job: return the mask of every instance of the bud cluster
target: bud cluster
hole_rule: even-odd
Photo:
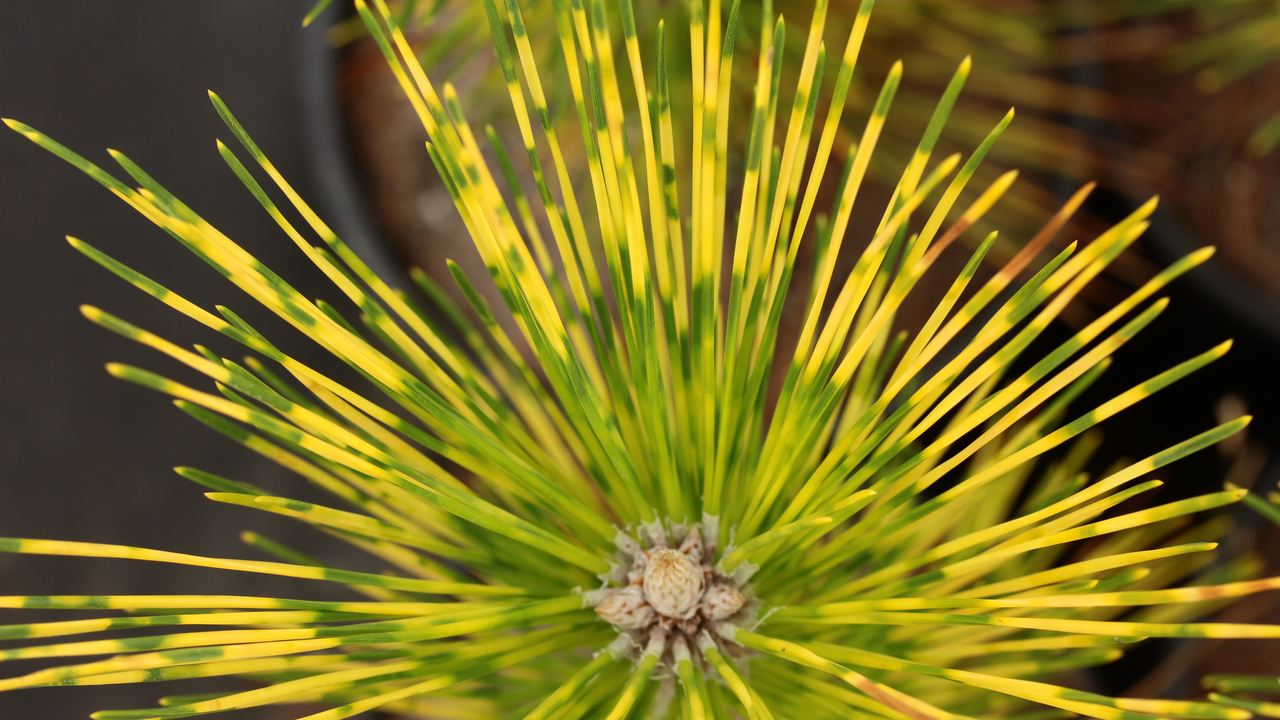
[[[587,594],[587,602],[594,605],[597,615],[633,640],[648,653],[659,653],[668,663],[691,651],[697,659],[708,643],[724,646],[718,628],[745,623],[754,612],[754,604],[737,579],[717,569],[715,563],[714,531],[705,534],[699,525],[674,526],[670,532],[659,522],[642,527],[641,540],[620,532],[616,542],[619,552],[612,576],[605,588]]]

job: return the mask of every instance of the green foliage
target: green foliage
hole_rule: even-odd
[[[996,237],[987,233],[955,273],[938,265],[1010,189],[1012,172],[987,185],[973,180],[1013,113],[994,123],[968,154],[939,157],[938,142],[970,69],[966,60],[950,77],[884,208],[857,200],[902,80],[902,65],[891,67],[840,172],[832,164],[871,0],[854,13],[830,96],[819,78],[828,26],[824,1],[802,31],[795,88],[782,82],[788,25],[763,15],[749,92],[731,81],[745,67],[734,52],[755,8],[692,3],[689,67],[667,65],[665,24],[645,48],[629,1],[555,0],[556,37],[532,36],[515,0],[484,5],[528,164],[494,174],[482,145],[453,86],[433,82],[382,0],[355,4],[427,131],[429,152],[504,302],[494,308],[456,271],[465,306],[417,275],[442,308],[433,313],[374,275],[287,182],[218,97],[212,102],[239,146],[217,149],[284,234],[332,280],[345,305],[312,302],[117,151],[123,180],[20,122],[8,125],[88,174],[324,351],[346,364],[357,381],[340,380],[284,352],[228,307],[203,308],[76,238],[71,246],[135,287],[253,353],[243,362],[176,345],[94,307],[83,310],[89,321],[155,350],[213,381],[212,393],[131,366],[108,365],[111,374],[173,397],[180,410],[313,483],[318,499],[298,500],[196,469],[178,469],[219,501],[295,518],[370,553],[388,573],[333,569],[257,535],[245,540],[276,560],[240,560],[82,542],[2,538],[0,551],[157,562],[314,580],[350,591],[344,602],[232,596],[8,596],[0,607],[93,611],[94,618],[4,626],[0,637],[31,642],[0,650],[0,661],[47,658],[60,664],[0,681],[0,690],[247,675],[258,689],[162,700],[160,708],[97,713],[99,719],[191,717],[276,704],[321,703],[307,720],[346,718],[374,708],[430,718],[769,718],[802,708],[812,718],[1042,717],[1041,712],[1107,718],[1249,718],[1239,701],[1113,698],[1053,684],[1065,672],[1108,663],[1147,637],[1280,639],[1280,627],[1193,621],[1224,600],[1280,587],[1280,578],[1246,579],[1240,565],[1208,566],[1224,525],[1186,521],[1246,497],[1237,488],[1121,512],[1160,484],[1149,475],[1244,428],[1243,417],[1096,476],[1086,471],[1097,425],[1222,356],[1229,342],[1178,362],[1083,413],[1071,407],[1119,349],[1164,311],[1163,287],[1210,257],[1201,250],[1170,266],[1056,347],[1036,343],[1075,297],[1146,230],[1152,201],[1092,241],[1040,256],[1091,189],[1086,185],[994,274],[978,273]],[[673,540],[744,605],[716,615],[704,594],[694,616],[663,615],[622,631],[602,602],[632,584],[651,611],[659,580],[643,564]],[[568,136],[547,105],[551,86],[571,97],[587,180],[579,185],[566,161]],[[934,287],[941,291],[918,326],[899,331],[903,302]],[[838,263],[859,218],[871,235],[849,270]],[[141,626],[157,631],[142,637],[57,640]],[[549,72],[537,59],[558,46],[562,62]],[[813,264],[797,262],[802,244],[815,246]]]

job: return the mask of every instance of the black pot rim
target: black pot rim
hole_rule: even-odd
[[[1235,274],[1220,255],[1181,278],[1178,282],[1194,296],[1205,300],[1229,318],[1233,330],[1247,334],[1255,345],[1280,359],[1280,301],[1266,295],[1265,291]],[[1166,266],[1208,244],[1170,207],[1159,207],[1149,220],[1151,224],[1141,243],[1161,266]],[[1123,217],[1155,194],[1147,188],[1109,178],[1095,193],[1106,219],[1117,219]],[[1070,124],[1084,132],[1129,142],[1120,128],[1107,119],[1071,116]],[[1086,63],[1069,66],[1064,75],[1071,81],[1087,87],[1098,86],[1100,82],[1100,65]],[[1099,6],[1089,8],[1090,13],[1097,10]]]
[[[407,268],[377,224],[361,179],[361,173],[353,155],[349,134],[338,95],[339,70],[342,53],[329,42],[326,30],[345,17],[344,3],[334,3],[303,33],[299,46],[298,100],[301,110],[301,135],[306,164],[323,215],[338,235],[377,275],[394,284],[407,280]]]
[[[1220,254],[1178,280],[1195,298],[1206,300],[1230,319],[1232,331],[1247,334],[1256,348],[1264,348],[1272,354],[1280,355],[1280,304],[1263,291],[1234,273]],[[1141,240],[1159,266],[1166,266],[1207,245],[1179,217],[1173,209],[1158,207],[1149,219],[1150,227]],[[1155,193],[1145,192],[1139,187],[1104,189],[1100,187],[1097,193],[1105,215],[1118,218],[1126,215]]]
[[[1263,341],[1273,351],[1280,352],[1280,312],[1277,301],[1231,271],[1226,260],[1219,256],[1187,275],[1186,282],[1239,320],[1246,329]],[[1170,212],[1158,214],[1153,223],[1150,244],[1166,263],[1198,249],[1189,236],[1174,220]]]

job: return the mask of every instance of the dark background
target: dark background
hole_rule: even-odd
[[[155,547],[212,555],[248,555],[237,534],[248,526],[307,550],[326,542],[318,533],[207,502],[198,489],[170,472],[180,463],[268,487],[289,489],[288,480],[274,466],[191,421],[159,395],[112,379],[103,369],[104,361],[123,361],[170,373],[172,362],[85,322],[77,306],[90,302],[177,342],[210,341],[210,333],[121,282],[68,247],[62,236],[74,234],[207,306],[219,301],[244,311],[247,304],[233,287],[97,184],[8,129],[0,127],[0,304],[5,314],[0,354],[0,535],[81,540]],[[25,121],[105,166],[105,147],[120,148],[217,226],[309,294],[324,286],[321,278],[283,237],[218,157],[213,138],[230,140],[204,94],[216,88],[277,165],[304,195],[312,194],[302,140],[298,80],[306,0],[221,0],[214,2],[64,0],[0,3],[0,115]],[[0,555],[0,595],[206,592],[321,597],[324,589],[314,584],[172,566]],[[187,688],[154,685],[145,687],[58,689],[0,694],[0,719],[63,720],[107,708],[153,706],[158,696]],[[6,677],[29,669],[7,662],[0,671]],[[238,717],[293,717],[256,711]]]

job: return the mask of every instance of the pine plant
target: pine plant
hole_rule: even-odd
[[[971,66],[959,64],[885,207],[865,209],[856,202],[904,71],[893,66],[845,159],[833,151],[873,2],[864,0],[846,28],[831,88],[825,86],[827,3],[818,1],[803,36],[796,87],[780,86],[787,23],[765,16],[751,93],[734,90],[741,3],[691,2],[689,66],[668,66],[664,25],[642,48],[630,0],[554,0],[556,35],[530,37],[517,0],[484,2],[527,163],[518,167],[493,133],[476,133],[453,86],[433,83],[382,0],[356,0],[356,7],[430,136],[426,147],[504,302],[493,307],[461,272],[453,274],[465,303],[416,275],[427,302],[376,277],[285,179],[217,96],[211,99],[237,146],[217,144],[223,159],[284,233],[332,282],[344,305],[310,300],[118,151],[119,177],[15,120],[10,127],[82,170],[348,369],[342,376],[285,352],[230,307],[205,308],[78,238],[71,246],[144,293],[251,352],[243,362],[175,344],[95,307],[84,316],[211,379],[206,391],[133,366],[108,365],[110,374],[171,396],[180,410],[311,482],[317,498],[302,501],[192,467],[178,470],[214,500],[293,518],[368,552],[387,572],[343,570],[255,538],[273,560],[222,558],[76,541],[0,539],[3,552],[147,561],[312,580],[348,591],[350,600],[208,595],[6,596],[0,607],[90,611],[93,617],[1,627],[0,661],[46,659],[51,666],[0,681],[0,691],[240,676],[258,681],[257,689],[164,698],[157,708],[97,712],[98,719],[197,717],[271,705],[308,705],[306,720],[337,720],[375,709],[420,718],[1033,718],[1249,718],[1250,706],[1223,700],[1115,698],[1057,684],[1076,670],[1103,665],[1146,638],[1280,639],[1280,627],[1197,621],[1226,600],[1280,587],[1280,578],[1244,579],[1239,563],[1211,564],[1221,526],[1185,524],[1192,516],[1242,500],[1239,488],[1158,504],[1143,501],[1160,483],[1151,474],[1244,428],[1243,417],[1096,475],[1086,468],[1098,424],[1222,356],[1229,342],[1177,363],[1082,413],[1072,402],[1108,367],[1111,356],[1165,310],[1165,285],[1210,257],[1203,249],[1175,263],[1061,343],[1048,344],[1045,332],[1079,293],[1145,231],[1154,200],[1089,242],[1042,253],[1090,191],[1085,185],[995,273],[979,272],[996,236],[958,244],[1012,186],[1012,171],[981,188],[970,181],[1013,114],[1011,110],[966,157],[933,152]],[[569,88],[580,133],[573,141],[552,118],[547,87]],[[919,325],[901,330],[902,303],[934,287],[938,298]],[[570,142],[587,158],[588,183],[576,184],[564,159]],[[854,217],[873,230],[848,270]],[[943,275],[939,257],[964,252],[963,270]],[[805,242],[815,260],[796,267]],[[678,74],[690,95],[671,94]],[[554,49],[558,64],[534,62]]]

